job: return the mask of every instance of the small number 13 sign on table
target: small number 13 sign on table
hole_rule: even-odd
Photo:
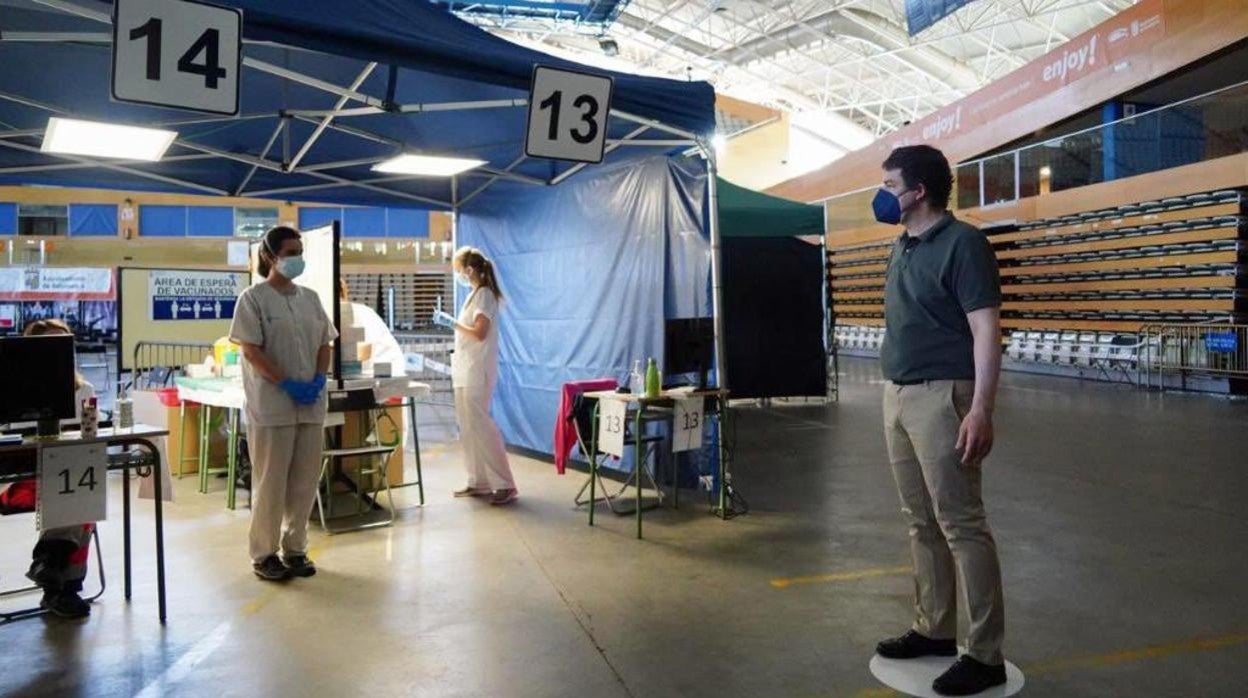
[[[539,66],[534,71],[530,96],[525,147],[526,156],[597,164],[603,161],[613,83],[611,78],[590,74]]]

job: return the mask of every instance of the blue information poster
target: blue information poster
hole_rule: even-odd
[[[151,271],[149,277],[152,319],[157,321],[220,320],[233,318],[236,301],[245,286],[245,274],[226,272],[184,271]]]
[[[965,5],[969,4],[973,0],[906,0],[905,5],[909,36],[914,36],[928,28]]]

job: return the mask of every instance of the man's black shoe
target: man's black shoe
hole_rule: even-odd
[[[66,592],[45,592],[40,604],[42,608],[61,618],[70,619],[86,618],[90,613],[90,605],[79,597],[77,593],[65,591]]]
[[[977,694],[990,688],[1007,683],[1007,678],[1004,664],[994,666],[983,663],[964,655],[948,670],[934,681],[932,687],[937,694],[948,696],[965,696]]]
[[[913,659],[926,656],[957,656],[956,640],[952,639],[937,640],[926,637],[911,629],[901,637],[884,640],[877,645],[876,651],[880,656],[892,659]]]
[[[290,579],[292,575],[291,571],[281,562],[277,555],[270,555],[258,563],[253,563],[253,572],[261,579],[267,581],[281,581]]]
[[[294,555],[296,556],[284,557],[281,560],[283,564],[289,571],[292,576],[297,577],[310,577],[316,574],[316,568],[313,562],[305,555]]]

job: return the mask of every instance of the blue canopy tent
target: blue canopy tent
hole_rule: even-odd
[[[551,308],[529,304],[521,289],[549,270],[519,262],[522,237],[578,239],[583,246],[618,246],[661,232],[663,254],[643,262],[660,263],[661,273],[615,279],[650,291],[635,312],[655,312],[633,353],[659,354],[655,332],[661,317],[702,312],[709,277],[717,336],[717,363],[724,364],[719,298],[718,231],[713,151],[707,145],[714,128],[714,94],[710,85],[613,73],[581,66],[516,45],[482,31],[425,0],[218,0],[243,11],[243,66],[238,117],[213,116],[110,101],[111,3],[97,0],[0,0],[0,145],[0,184],[45,184],[320,201],[352,205],[412,205],[455,212],[457,240],[461,219],[469,230],[463,237],[494,253],[515,257],[514,273],[504,267],[504,283],[515,289],[511,323],[532,333],[504,346],[504,361],[523,355],[528,366],[565,360],[589,376],[617,370],[620,353],[585,348],[585,354],[532,354],[542,343],[540,314]],[[605,162],[592,166],[528,158],[523,153],[529,82],[536,64],[612,76],[614,85]],[[55,115],[172,129],[179,137],[159,163],[117,162],[39,152],[48,118]],[[487,164],[462,175],[444,179],[374,173],[371,166],[405,151],[478,158]],[[502,393],[512,390],[523,413],[535,406],[521,397],[531,375],[504,372]],[[605,199],[591,193],[627,172],[634,196]],[[548,443],[531,438],[536,422],[518,422],[507,434],[509,441],[532,448]],[[594,219],[643,221],[663,227],[620,226],[609,235],[594,236]],[[699,149],[707,160],[686,160],[678,154]],[[552,216],[551,201],[569,206]],[[656,283],[662,303],[653,304]],[[680,293],[668,287],[682,279]],[[570,291],[547,285],[548,293]]]

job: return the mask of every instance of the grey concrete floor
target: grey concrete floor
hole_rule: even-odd
[[[84,623],[37,619],[0,626],[0,694],[20,696],[691,696],[885,696],[866,668],[876,639],[905,629],[910,619],[908,549],[880,434],[880,386],[873,361],[845,361],[840,404],[738,412],[736,480],[754,512],[727,523],[707,516],[705,502],[688,492],[681,511],[650,512],[644,541],[635,541],[631,520],[608,515],[592,530],[571,501],[584,476],[557,476],[549,464],[513,456],[523,497],[514,507],[498,509],[448,496],[463,481],[457,452],[436,423],[427,429],[428,506],[416,508],[415,490],[400,490],[400,520],[393,528],[328,537],[314,531],[312,543],[320,574],[280,586],[261,583],[251,575],[245,555],[247,511],[226,512],[219,480],[212,495],[198,495],[191,478],[180,481],[167,520],[170,620],[164,629],[156,622],[150,503],[137,507],[136,596],[128,606],[121,597],[119,481],[112,477],[112,518],[102,526],[110,588]],[[1007,599],[1007,655],[1028,673],[1027,696],[1239,696],[1248,682],[1247,524],[1235,505],[1248,499],[1246,404],[1199,396],[1145,394],[1126,387],[1017,375],[1006,377],[997,414],[998,443],[984,479],[990,518],[1001,548]],[[0,520],[0,587],[18,583],[34,532],[32,516]]]

